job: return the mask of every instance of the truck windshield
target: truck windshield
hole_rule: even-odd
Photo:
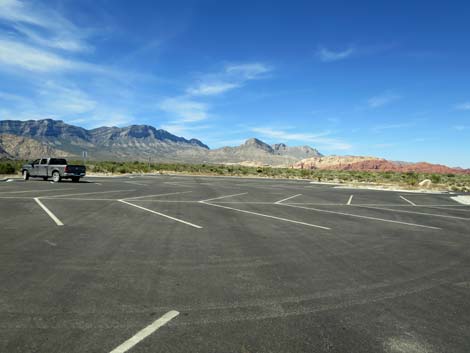
[[[49,164],[52,165],[66,165],[67,163],[65,159],[63,159],[51,158]]]

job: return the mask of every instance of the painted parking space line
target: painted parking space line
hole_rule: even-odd
[[[117,201],[120,199],[114,198],[84,198],[64,197],[56,198],[43,196],[40,198],[43,200],[62,200],[81,201]]]
[[[43,241],[51,246],[56,247],[57,245],[57,244],[48,240],[45,240]]]
[[[328,210],[324,210],[310,207],[306,207],[297,205],[289,204],[279,204],[283,206],[298,208],[320,212],[340,215],[357,218],[366,219],[370,220],[383,222],[388,223],[392,223],[424,228],[439,230],[441,230],[441,228],[413,223],[397,221],[388,219],[376,218],[377,217],[366,216],[341,212]]]
[[[61,226],[65,225],[49,210],[37,197],[33,199],[35,200],[35,202],[42,208],[57,225],[57,226]]]
[[[133,181],[124,181],[124,183],[126,183],[134,185],[144,186],[148,186],[148,184],[141,183]]]
[[[294,195],[290,197],[285,198],[281,200],[275,202],[275,204],[281,204],[281,203],[286,201],[297,197],[303,195],[301,194],[297,194],[295,195]]]
[[[133,336],[123,343],[111,351],[110,353],[125,353],[147,337],[152,334],[167,323],[174,318],[179,315],[179,312],[172,310],[161,317],[148,326],[138,332]]]
[[[347,202],[347,205],[351,205],[353,198],[354,195],[350,195],[350,196]]]
[[[128,189],[124,190],[119,190],[103,191],[93,192],[79,193],[67,194],[55,195],[48,197],[51,198],[57,198],[75,196],[87,195],[98,194],[114,193],[121,192],[128,192],[135,191],[135,189]]]
[[[204,203],[210,201],[222,199],[238,196],[249,194],[246,192],[242,193],[234,194],[222,196],[214,198],[207,199],[203,200],[201,200],[198,202]]]
[[[445,215],[430,213],[403,210],[391,209],[383,207],[379,207],[363,206],[358,205],[357,207],[371,209],[383,210],[392,212],[403,213],[414,214],[427,216],[453,219],[466,220],[470,220],[470,218],[461,217],[448,215]]]
[[[185,224],[198,229],[202,229],[204,227],[185,221],[181,219],[170,216],[153,210],[134,204],[126,201],[120,198],[119,202],[138,208],[146,211],[175,221],[181,223]]]
[[[274,216],[245,210],[226,206],[220,204],[216,204],[210,203],[204,201],[200,201],[200,203],[207,205],[226,209],[243,213],[269,218],[278,220],[291,223],[298,224],[311,227],[318,228],[326,230],[331,230],[331,228],[326,227],[309,223],[297,221],[289,219]]]
[[[415,203],[404,197],[400,195],[400,198],[407,202],[413,206],[417,206]]]
[[[78,190],[74,188],[64,188],[62,189],[47,189],[31,190],[13,191],[4,191],[0,192],[0,195],[7,194],[16,194],[34,192],[34,193],[47,192],[59,191]]]
[[[175,192],[159,194],[146,195],[142,196],[125,198],[122,200],[136,200],[151,197],[156,197],[165,196],[183,194],[190,193],[193,191],[186,191],[182,192]]]
[[[178,182],[164,182],[165,184],[174,185],[182,187],[187,187],[191,188],[195,186],[195,184],[189,185]]]
[[[374,206],[380,207],[384,206],[385,207],[398,207],[402,208],[425,207],[447,207],[458,208],[467,207],[469,206],[459,205],[442,205],[438,204],[422,205],[413,206],[409,204],[388,204],[368,203],[355,203],[354,206],[367,206],[376,207]],[[320,206],[323,205],[328,206],[326,205],[335,206],[348,206],[343,203],[328,203],[306,202],[298,203],[296,202],[290,202],[287,204],[296,205],[310,205],[314,206],[316,205]]]

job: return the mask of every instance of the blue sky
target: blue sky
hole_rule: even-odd
[[[54,118],[88,128],[108,125],[150,124],[184,137],[200,139],[212,148],[239,144],[249,137],[257,137],[269,143],[285,142],[291,145],[311,145],[325,154],[352,155],[373,155],[395,160],[435,162],[470,168],[470,3],[463,1],[160,1],[120,1],[116,0],[64,1],[38,1],[0,0],[0,119],[27,119]]]

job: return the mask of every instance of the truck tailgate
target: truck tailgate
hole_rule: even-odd
[[[82,165],[67,165],[66,170],[67,173],[77,174],[81,174],[86,172],[86,167]]]

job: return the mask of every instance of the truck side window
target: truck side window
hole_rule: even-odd
[[[47,159],[41,159],[40,165],[41,164],[47,164]]]
[[[66,165],[67,163],[65,159],[63,159],[51,158],[49,162],[50,165]]]
[[[31,163],[32,165],[37,164],[39,164],[39,159],[38,159],[36,160],[35,160]]]

